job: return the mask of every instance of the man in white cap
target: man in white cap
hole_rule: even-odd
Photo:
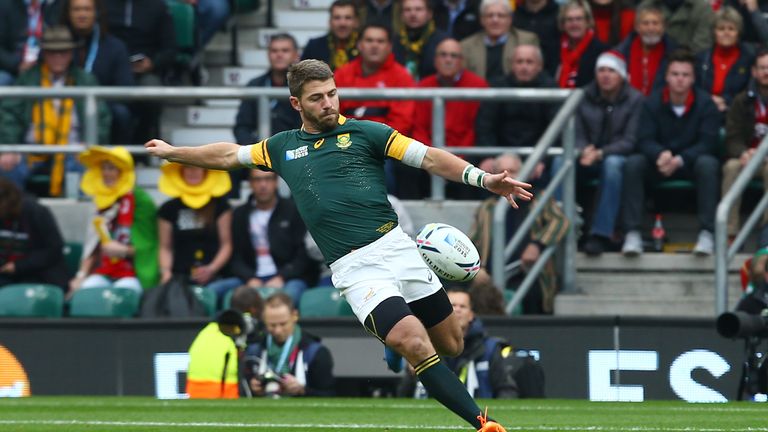
[[[577,169],[577,185],[582,186],[588,185],[590,180],[599,179],[596,197],[597,205],[584,208],[595,208],[594,213],[589,219],[591,227],[583,250],[589,255],[596,256],[601,254],[609,244],[612,237],[620,205],[623,176],[623,168],[626,156],[633,151],[643,95],[627,83],[626,63],[624,57],[616,51],[607,51],[599,56],[596,63],[596,79],[585,86],[585,97],[577,111],[576,128],[576,145],[580,152]]]

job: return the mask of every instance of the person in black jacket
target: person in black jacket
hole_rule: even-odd
[[[556,111],[554,104],[540,102],[498,101],[486,101],[481,103],[476,122],[476,146],[532,147],[547,128]],[[489,81],[490,87],[509,88],[551,88],[556,86],[552,78],[543,71],[543,58],[539,47],[532,45],[520,45],[515,48],[511,61],[510,74],[502,78]],[[490,172],[493,158],[486,158],[479,167]]]
[[[359,19],[358,9],[354,0],[336,0],[330,5],[329,33],[309,40],[302,53],[302,59],[317,59],[326,62],[333,71],[343,66],[358,56],[359,52],[357,46]]]
[[[712,255],[714,248],[713,238],[715,211],[719,197],[720,164],[716,156],[716,146],[720,123],[719,114],[709,94],[694,87],[695,59],[688,51],[681,50],[670,53],[666,74],[666,86],[663,90],[652,93],[643,104],[639,125],[636,153],[626,159],[622,196],[624,201],[622,218],[626,232],[622,253],[626,256],[637,256],[643,252],[642,238],[639,231],[643,217],[646,182],[653,184],[668,179],[688,179],[694,182],[697,194],[698,218],[700,230],[697,242],[693,250],[694,254],[702,256]]]
[[[299,58],[298,45],[294,37],[286,33],[277,33],[270,38],[268,53],[270,68],[266,73],[249,81],[247,87],[287,87],[287,71],[289,66],[297,62]],[[259,99],[247,99],[242,101],[237,114],[233,132],[237,143],[241,145],[248,145],[259,141]],[[270,134],[301,127],[301,121],[299,113],[292,108],[288,100],[282,97],[270,99]],[[240,198],[240,183],[246,177],[247,169],[230,171],[232,182],[232,189],[230,194],[231,198]]]
[[[63,0],[61,23],[70,28],[78,46],[74,49],[74,64],[95,76],[101,86],[134,86],[134,80],[129,59],[127,48],[121,40],[107,32],[106,23],[106,11],[101,0]],[[126,104],[116,101],[106,101],[112,114],[112,144],[131,144],[132,125],[133,119],[132,115]]]
[[[40,50],[40,43],[43,28],[57,23],[61,9],[61,2],[54,0],[45,1],[40,0],[28,6],[26,0],[0,0],[0,85],[11,85],[17,75],[28,70],[37,63]],[[29,11],[34,11],[34,15],[30,15]]]
[[[177,53],[177,49],[173,19],[164,0],[107,0],[105,5],[108,26],[112,34],[124,42],[127,47],[135,82],[141,86],[162,86],[164,77],[172,70]],[[138,123],[134,129],[133,142],[144,142],[159,132],[159,122],[162,106],[159,102],[137,102],[131,107]]]
[[[434,65],[437,45],[449,36],[437,28],[432,18],[433,14],[429,0],[401,0],[401,14],[403,25],[393,37],[392,48],[396,60],[406,68],[416,82],[423,78],[434,74],[436,70]]]
[[[319,338],[304,331],[298,323],[299,315],[287,293],[277,292],[266,299],[262,315],[262,319],[267,335],[263,340],[246,348],[244,363],[253,367],[245,372],[249,382],[252,395],[277,397],[284,396],[334,396],[333,358],[329,350],[321,343]]]
[[[55,285],[66,291],[69,276],[63,254],[64,241],[53,216],[49,209],[29,197],[25,197],[16,185],[7,178],[0,176],[0,287],[14,283],[46,283]]]
[[[437,28],[459,41],[473,34],[483,30],[480,20],[480,0],[438,0],[433,3],[434,11],[434,18]]]
[[[279,288],[292,297],[296,305],[307,286],[307,277],[309,262],[304,244],[306,228],[293,202],[289,199],[283,199],[277,195],[277,174],[265,171],[251,170],[249,181],[253,193],[247,202],[234,210],[232,225],[233,254],[230,263],[230,273],[235,277],[215,282],[209,286],[220,298],[230,290],[243,284],[253,287],[265,286]]]
[[[559,64],[560,48],[560,30],[558,22],[558,16],[559,6],[557,1],[553,0],[525,0],[519,4],[513,15],[513,26],[520,29],[534,33],[538,36],[544,59],[544,67],[551,76],[555,76]]]

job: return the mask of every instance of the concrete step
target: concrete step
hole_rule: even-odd
[[[314,30],[318,33],[328,32],[329,14],[327,10],[320,11],[310,10],[276,10],[274,20],[275,27],[284,31],[289,30],[292,34],[294,29],[305,29]]]
[[[334,0],[292,0],[292,5],[293,9],[300,10],[318,10],[327,11],[330,7]]]
[[[713,317],[716,313],[713,299],[694,299],[688,298],[670,299],[666,298],[658,299],[645,296],[639,296],[634,298],[592,297],[584,299],[574,295],[560,294],[555,299],[555,315],[560,316],[642,316],[665,317]],[[728,305],[734,305],[737,299],[731,298]]]
[[[211,107],[230,108],[234,107],[235,108],[239,107],[240,103],[240,99],[207,99],[202,101],[204,106]]]
[[[713,272],[714,266],[714,257],[698,257],[691,254],[656,253],[645,253],[635,258],[628,258],[619,253],[605,253],[595,259],[579,252],[576,260],[577,270],[582,271],[642,272]],[[738,271],[744,261],[752,255],[743,253],[737,254],[730,264],[729,271]]]
[[[233,127],[237,113],[237,108],[227,107],[216,107],[194,106],[186,108],[187,120],[186,125],[196,127],[207,126]]]
[[[266,49],[260,49],[256,48],[250,49],[244,49],[239,49],[239,66],[248,67],[269,68],[269,61]],[[226,48],[206,49],[204,63],[209,69],[213,67],[231,67],[231,54],[229,48],[225,47]],[[240,44],[241,48],[244,44]]]
[[[266,10],[266,6],[262,6],[259,10],[248,13],[235,15],[236,22],[240,29],[247,28],[264,27],[267,23]]]
[[[209,77],[208,86],[232,86],[239,87],[244,86],[252,79],[264,74],[268,70],[265,68],[243,67],[217,67],[209,69]]]
[[[603,297],[631,297],[646,296],[654,298],[677,298],[681,297],[698,298],[714,298],[714,272],[685,273],[651,273],[647,269],[643,269],[635,273],[601,272],[587,272],[581,271],[577,273],[576,283],[581,295]],[[730,285],[733,289],[733,294],[738,296],[740,291],[739,278],[738,274],[732,274],[729,278]]]
[[[295,27],[291,24],[286,28],[290,28],[289,32],[296,40],[300,48],[305,47],[309,39],[317,37],[327,33],[327,18],[323,27],[324,28],[315,28],[309,29],[301,27]],[[257,46],[264,49],[268,48],[270,39],[274,34],[289,31],[284,27],[280,27],[276,28],[263,28],[258,30]]]
[[[182,145],[193,146],[222,141],[234,142],[234,137],[231,128],[187,128],[181,127],[171,130],[170,134],[172,142],[177,145]]]

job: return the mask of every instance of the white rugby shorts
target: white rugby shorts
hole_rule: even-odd
[[[346,299],[360,322],[364,324],[366,317],[383,301],[393,296],[401,297],[408,303],[430,296],[442,288],[442,284],[436,275],[423,261],[417,249],[414,241],[397,226],[391,231],[375,241],[340,258],[330,265],[333,274],[332,281],[334,285]]]

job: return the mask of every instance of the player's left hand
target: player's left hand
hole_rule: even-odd
[[[533,187],[528,183],[517,181],[510,176],[506,170],[504,172],[496,174],[487,174],[483,180],[485,188],[490,191],[506,198],[512,207],[519,208],[515,200],[516,197],[525,201],[529,201],[533,198],[533,194],[528,190]]]

